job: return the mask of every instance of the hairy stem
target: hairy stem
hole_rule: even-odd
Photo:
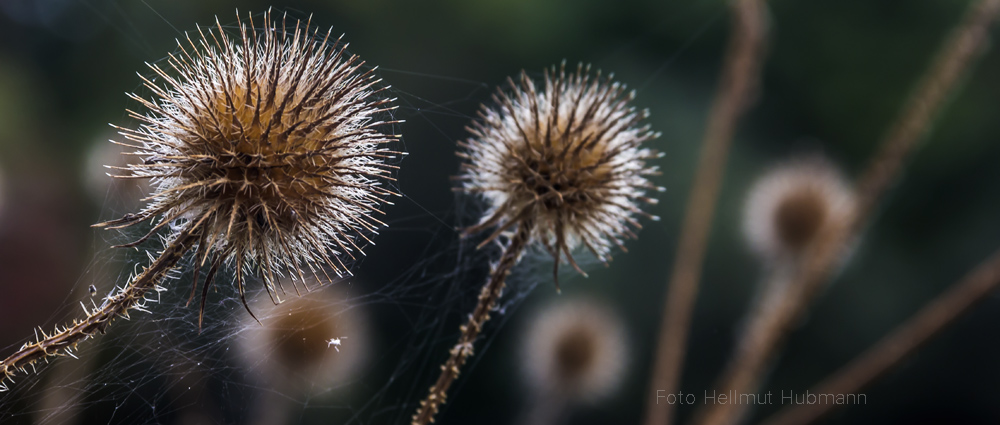
[[[506,278],[518,262],[530,239],[531,223],[522,221],[517,231],[504,250],[498,263],[491,272],[489,279],[482,289],[476,306],[466,323],[460,327],[460,335],[458,341],[450,351],[450,356],[441,367],[441,372],[435,384],[430,388],[428,396],[422,401],[412,421],[412,425],[424,425],[433,422],[440,406],[445,403],[448,389],[458,376],[467,359],[472,356],[474,343],[483,326],[490,318],[490,313],[495,307],[505,285]]]
[[[850,363],[821,382],[811,392],[819,394],[843,394],[856,393],[936,335],[943,329],[974,307],[1000,286],[1000,251],[996,251],[992,256],[970,272],[961,280],[929,303],[921,310]],[[836,408],[836,404],[817,403],[796,405],[784,409],[762,423],[766,425],[790,425],[811,423]]]
[[[724,172],[727,155],[737,122],[758,82],[766,35],[763,0],[739,0],[732,3],[733,27],[720,83],[707,124],[700,158],[682,226],[680,239],[666,298],[649,397],[646,404],[645,423],[649,425],[665,425],[671,422],[674,408],[671,404],[657,404],[657,394],[676,394],[680,382],[686,342],[714,211]]]
[[[198,237],[190,227],[181,232],[167,245],[156,259],[120,291],[107,299],[101,306],[87,313],[87,317],[81,320],[75,320],[71,326],[65,327],[61,330],[57,327],[54,333],[49,335],[42,334],[42,338],[33,343],[26,344],[19,350],[0,362],[0,382],[10,381],[17,372],[26,373],[26,368],[41,360],[56,356],[70,355],[75,346],[97,333],[104,333],[112,321],[119,316],[128,316],[128,310],[138,306],[144,298],[145,294],[155,287],[183,256],[189,250],[197,243]],[[6,384],[0,384],[0,390],[7,390]]]
[[[755,328],[748,331],[746,348],[734,353],[719,382],[720,393],[752,393],[758,388],[764,372],[795,322],[829,278],[851,241],[861,232],[882,195],[893,182],[919,141],[942,108],[944,102],[975,57],[982,52],[988,29],[1000,9],[1000,0],[979,0],[971,4],[963,19],[955,28],[915,90],[900,116],[883,140],[880,148],[858,183],[858,209],[846,226],[830,226],[820,234],[815,246],[807,252],[785,296],[777,306],[755,320]],[[739,422],[746,411],[745,406],[732,404],[714,404],[697,413],[695,423],[703,425],[730,425]]]

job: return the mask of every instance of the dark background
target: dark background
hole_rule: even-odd
[[[107,122],[128,124],[123,109],[136,106],[122,93],[141,90],[136,72],[175,49],[178,32],[215,22],[235,23],[234,9],[259,13],[269,6],[345,34],[352,51],[377,66],[399,100],[407,156],[398,179],[405,197],[388,210],[391,224],[357,270],[356,294],[373,293],[374,331],[387,349],[357,383],[357,393],[329,410],[304,402],[301,422],[405,423],[483,280],[487,255],[459,245],[452,227],[473,221],[479,208],[452,194],[450,176],[456,172],[455,144],[476,109],[506,77],[525,69],[535,75],[559,61],[592,63],[638,91],[635,105],[652,110],[650,124],[664,135],[653,144],[665,154],[656,183],[668,188],[652,211],[663,221],[651,222],[607,270],[591,263],[589,280],[567,274],[559,296],[553,291],[544,258],[517,276],[538,286],[500,328],[492,325],[489,349],[480,348],[475,367],[464,375],[438,423],[510,424],[529,403],[518,372],[520,323],[546,303],[584,295],[607,302],[623,315],[630,337],[629,369],[619,392],[599,404],[577,408],[569,419],[576,424],[637,424],[650,393],[647,377],[682,214],[729,30],[725,1],[586,1],[554,0],[291,2],[228,1],[0,0],[0,349],[7,354],[31,335],[32,325],[57,323],[74,299],[66,294],[87,289],[108,237],[87,226],[132,208],[90,184],[96,174],[87,159],[93,145],[113,136]],[[958,20],[967,2],[947,0],[782,0],[769,3],[772,35],[760,89],[735,138],[708,251],[682,389],[702,395],[723,363],[761,270],[740,236],[741,206],[752,179],[783,159],[822,152],[852,176],[861,170],[950,27]],[[995,118],[1000,90],[1000,52],[988,52],[961,86],[881,208],[846,268],[796,331],[765,389],[802,391],[868,346],[1000,246],[1000,121]],[[1000,299],[991,298],[866,392],[869,404],[842,409],[828,423],[997,423],[1000,419],[1000,345],[996,337]],[[82,409],[88,423],[181,423],[169,396],[152,403],[133,402],[129,393],[158,390],[120,385],[118,390],[88,398]],[[254,398],[227,384],[228,374],[207,377],[221,411],[219,422],[245,422],[239,407]],[[31,423],[38,389],[0,395],[1,423]],[[153,305],[153,316],[176,310]],[[759,409],[758,419],[774,408]]]

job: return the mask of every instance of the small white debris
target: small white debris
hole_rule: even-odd
[[[347,337],[341,337],[339,338],[333,338],[329,340],[327,340],[328,344],[328,348],[332,346],[333,347],[335,348],[338,353],[339,351],[339,347],[340,347],[342,343],[342,339],[347,339]]]

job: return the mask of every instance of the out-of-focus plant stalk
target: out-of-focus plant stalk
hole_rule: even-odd
[[[814,387],[810,392],[817,394],[855,394],[901,361],[906,356],[916,350],[946,327],[977,305],[1000,286],[1000,250],[967,274],[964,278],[929,303],[917,313],[858,357]],[[811,423],[840,406],[836,404],[817,403],[790,406],[764,421],[763,425],[791,425]]]
[[[737,0],[732,3],[732,31],[719,85],[707,123],[698,165],[681,230],[680,239],[667,294],[644,422],[648,425],[667,425],[675,412],[671,404],[657,404],[657,393],[668,394],[676,393],[680,383],[687,339],[713,216],[723,176],[729,148],[738,121],[757,87],[767,33],[764,1],[760,0]]]

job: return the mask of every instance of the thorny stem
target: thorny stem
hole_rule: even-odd
[[[860,233],[882,195],[898,175],[905,162],[941,108],[943,103],[974,58],[982,52],[988,30],[1000,9],[1000,0],[978,0],[970,5],[963,19],[956,27],[921,80],[899,118],[881,143],[880,149],[857,184],[858,208],[851,221],[846,226],[830,226],[821,233],[814,247],[807,252],[785,296],[778,305],[756,320],[757,326],[749,331],[747,349],[734,353],[720,380],[720,392],[749,393],[756,390],[769,363],[796,321],[828,279],[854,237]],[[746,407],[732,404],[715,404],[696,415],[695,423],[702,425],[730,425],[738,422],[746,412]]]
[[[97,333],[104,333],[112,321],[119,316],[128,317],[128,310],[138,306],[150,290],[154,288],[177,263],[189,249],[197,243],[198,237],[192,226],[178,234],[163,250],[155,260],[118,293],[110,297],[99,307],[87,313],[87,317],[82,320],[75,320],[72,325],[50,335],[42,334],[42,338],[33,343],[26,344],[19,350],[0,362],[0,382],[10,381],[17,372],[26,373],[26,368],[41,360],[51,357],[70,355],[72,350],[79,344]],[[0,383],[0,391],[8,389],[6,385]]]
[[[679,385],[690,323],[714,211],[724,173],[727,155],[737,122],[757,86],[766,37],[765,7],[762,0],[738,0],[732,3],[733,10],[732,31],[719,88],[708,120],[696,174],[681,230],[681,235],[666,298],[653,375],[650,384],[649,398],[646,404],[645,425],[665,425],[671,422],[674,411],[673,405],[656,403],[658,390],[666,394],[676,393]]]
[[[907,355],[916,350],[950,324],[974,307],[1000,286],[1000,250],[967,274],[964,278],[929,303],[921,310],[847,365],[824,380],[813,389],[813,393],[834,394],[855,393],[897,364]],[[784,409],[762,423],[765,425],[787,425],[811,423],[838,406],[834,404],[819,403],[798,405]]]
[[[485,322],[490,319],[490,313],[495,307],[505,285],[506,278],[518,262],[530,239],[531,226],[530,219],[519,223],[517,231],[504,250],[498,263],[493,269],[487,282],[483,287],[479,296],[477,305],[466,323],[460,327],[461,333],[457,342],[450,351],[450,356],[441,367],[441,372],[435,384],[430,388],[428,396],[421,401],[417,413],[413,416],[412,425],[425,425],[433,422],[440,405],[445,403],[449,387],[459,375],[461,368],[469,357],[473,355],[473,345]]]

